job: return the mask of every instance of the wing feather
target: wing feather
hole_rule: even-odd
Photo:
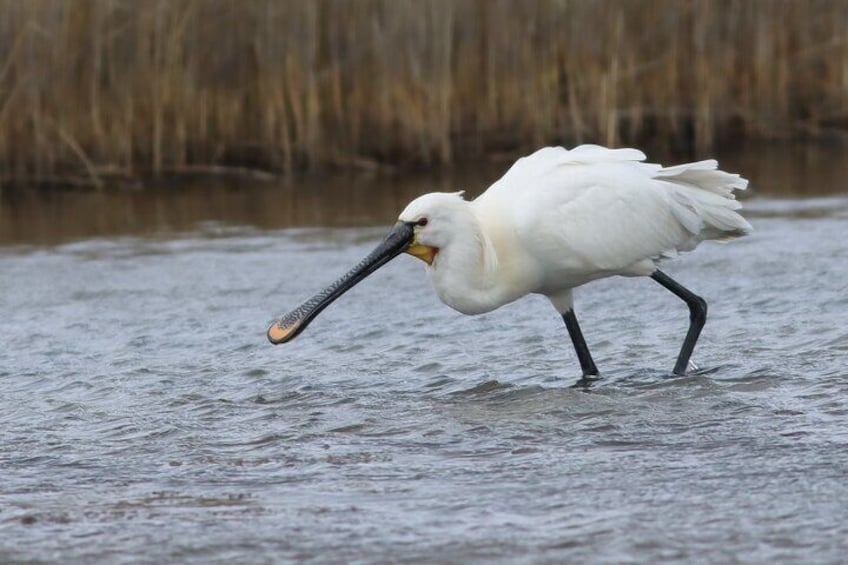
[[[560,147],[544,148],[517,161],[506,174],[475,201],[475,206],[486,224],[498,224],[502,240],[515,237],[521,250],[535,261],[538,271],[553,285],[558,278],[583,282],[613,273],[644,274],[645,263],[692,249],[702,240],[734,237],[748,232],[752,227],[735,211],[740,207],[732,192],[746,187],[747,181],[739,176],[718,170],[716,161],[708,160],[665,168],[644,162],[644,153],[634,149],[609,149],[594,145],[583,145],[569,151]]]

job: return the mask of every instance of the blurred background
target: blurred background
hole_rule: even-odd
[[[0,241],[27,241],[165,228],[209,219],[281,228],[292,225],[383,223],[412,195],[436,189],[468,189],[472,196],[500,175],[512,160],[543,145],[591,143],[641,147],[655,162],[719,156],[724,166],[750,177],[754,190],[774,194],[816,194],[842,191],[848,115],[848,4],[839,0],[647,0],[419,1],[135,0],[0,1]],[[233,187],[275,186],[276,190],[234,195]],[[210,196],[210,186],[225,183],[231,190]],[[33,192],[32,187],[61,189],[65,194]],[[87,194],[70,196],[67,189],[81,189]],[[200,184],[202,198],[190,196]]]
[[[500,152],[518,155],[547,144],[637,145],[695,156],[739,140],[844,140],[848,123],[848,4],[840,0],[751,1],[747,0],[567,0],[501,1],[321,0],[313,2],[274,0],[97,0],[0,1],[0,161],[3,183],[106,184],[111,177],[133,178],[205,167],[240,167],[271,173],[377,166],[446,165]]]
[[[848,133],[848,4],[839,0],[647,0],[419,1],[135,0],[0,1],[0,240],[11,241],[144,230],[216,220],[265,226],[383,223],[412,195],[436,189],[467,189],[473,196],[501,174],[512,160],[543,145],[592,143],[643,148],[651,160],[667,162],[719,156],[724,167],[745,174],[756,193],[804,195],[842,192]],[[32,188],[60,189],[65,195],[36,193]],[[210,187],[222,184],[230,190],[213,194]],[[249,196],[232,190],[254,188]],[[120,218],[106,211],[124,209]],[[69,196],[67,188],[86,193]]]

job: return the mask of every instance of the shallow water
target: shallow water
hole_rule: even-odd
[[[294,343],[272,348],[262,335],[272,315],[294,305],[370,249],[381,229],[255,231],[207,225],[203,231],[174,239],[124,238],[91,240],[46,248],[6,248],[0,257],[4,347],[0,355],[2,454],[0,560],[159,561],[381,560],[432,562],[574,560],[840,561],[848,547],[848,403],[846,307],[848,303],[848,253],[844,244],[848,199],[751,202],[756,235],[726,245],[710,244],[666,267],[668,272],[706,296],[712,312],[695,357],[702,371],[686,378],[667,378],[686,324],[685,306],[649,280],[605,280],[578,291],[577,302],[585,332],[605,378],[589,391],[571,388],[579,369],[560,321],[544,300],[530,298],[483,317],[463,317],[438,303],[414,258],[400,258],[333,305]]]
[[[756,234],[724,245],[708,243],[665,267],[666,272],[708,299],[711,314],[693,358],[702,369],[686,378],[668,378],[688,321],[685,305],[650,280],[612,279],[576,291],[577,313],[604,378],[589,390],[573,387],[580,369],[561,321],[545,300],[533,296],[486,315],[465,317],[439,304],[415,258],[399,257],[324,312],[295,342],[272,348],[264,338],[267,323],[333,279],[372,248],[385,228],[304,228],[279,230],[208,222],[184,232],[90,238],[53,245],[10,245],[0,248],[0,387],[0,562],[469,562],[841,562],[848,551],[848,324],[848,197],[801,199],[757,198],[746,203]]]
[[[295,177],[276,184],[246,185],[236,179],[209,179],[188,184],[169,185],[166,181],[143,190],[106,190],[100,191],[11,189],[0,185],[0,245],[21,244],[55,245],[69,240],[122,235],[169,237],[196,230],[198,225],[209,221],[228,226],[249,226],[266,230],[297,227],[364,227],[391,224],[406,204],[415,197],[426,192],[464,190],[473,198],[504,173],[513,160],[503,156],[494,157],[443,171],[420,171],[412,175],[372,171],[349,175],[308,175]],[[725,170],[742,172],[751,182],[746,196],[797,197],[818,197],[845,194],[845,164],[848,159],[848,147],[837,145],[768,145],[729,146],[715,154]],[[648,152],[648,161],[671,164],[704,158],[708,155],[664,156]]]

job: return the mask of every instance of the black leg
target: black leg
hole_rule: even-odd
[[[597,369],[581,331],[573,310],[569,310],[562,316],[577,354],[581,367],[584,379],[589,378],[597,378],[599,374]]]
[[[654,280],[686,302],[690,311],[690,325],[679,354],[673,373],[677,375],[684,375],[696,343],[706,320],[707,310],[707,304],[704,299],[688,290],[658,269],[651,276]]]

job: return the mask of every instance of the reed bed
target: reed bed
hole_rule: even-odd
[[[494,153],[525,151],[546,143],[660,144],[698,154],[729,140],[844,136],[848,130],[848,3],[843,0],[313,0],[0,0],[0,180],[7,182],[103,185],[117,178],[137,179],[182,172],[233,172],[261,177],[306,169],[445,165]]]

